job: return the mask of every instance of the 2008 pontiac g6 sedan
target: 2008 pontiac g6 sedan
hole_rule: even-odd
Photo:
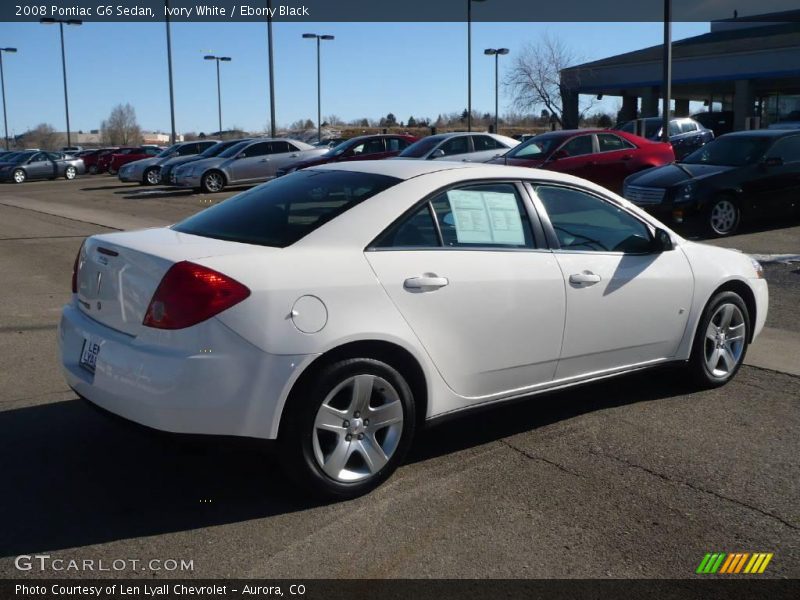
[[[363,494],[383,482],[401,462],[421,424],[444,415],[671,362],[680,363],[701,387],[718,386],[732,379],[742,363],[748,345],[763,328],[769,296],[760,265],[745,254],[686,241],[624,199],[586,181],[558,173],[506,166],[420,161],[364,161],[301,170],[238,195],[170,227],[92,236],[84,242],[75,263],[72,300],[64,309],[59,329],[61,361],[70,386],[81,396],[111,412],[144,425],[167,431],[277,439],[282,463],[291,477],[323,496],[345,498]]]

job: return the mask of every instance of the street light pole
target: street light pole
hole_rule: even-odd
[[[0,48],[0,86],[2,89],[3,115],[4,129],[5,150],[10,150],[7,125],[7,111],[6,102],[2,56],[4,52],[9,53],[17,53],[17,48],[5,47],[7,48]]]
[[[495,110],[494,129],[494,133],[498,134],[498,124],[499,120],[498,116],[499,110],[499,79],[498,75],[499,67],[499,56],[508,54],[510,50],[506,48],[492,49],[484,49],[484,55],[493,55],[495,59]]]
[[[271,0],[267,0],[268,13],[267,20],[268,44],[269,88],[270,86],[270,136],[274,138],[276,134],[275,98],[274,81],[273,43],[272,16],[271,6],[272,4]]]
[[[322,137],[321,134],[321,69],[320,52],[321,40],[332,40],[336,38],[332,35],[320,35],[312,33],[307,33],[302,35],[303,38],[308,39],[316,39],[317,51],[317,75],[318,109],[318,142],[321,142]]]
[[[82,25],[83,21],[76,19],[67,19],[41,18],[39,23],[46,24],[53,24],[58,23],[60,31],[61,52],[64,90],[66,125],[67,147],[71,146],[71,138],[69,114],[67,77],[65,53],[64,32],[63,25]]]
[[[468,36],[468,47],[467,51],[468,57],[468,105],[467,112],[468,110],[467,123],[468,131],[472,131],[472,106],[471,83],[472,79],[471,74],[471,10],[472,2],[481,2],[485,0],[467,0],[467,14]]]
[[[171,145],[176,144],[175,110],[174,105],[173,72],[172,67],[171,44],[171,36],[169,16],[169,11],[165,10],[166,38],[167,45],[168,65],[169,92],[170,100],[171,137]],[[165,0],[165,8],[169,8],[169,0]]]
[[[662,131],[661,138],[664,143],[669,141],[670,104],[671,92],[672,66],[671,27],[671,0],[664,0],[664,30],[663,53],[662,110]]]
[[[222,136],[222,122],[221,99],[220,65],[220,62],[230,62],[232,57],[223,56],[207,55],[203,57],[206,60],[216,60],[216,70],[218,94],[218,115],[219,135]]]

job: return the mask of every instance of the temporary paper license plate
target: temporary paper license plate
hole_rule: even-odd
[[[99,355],[100,345],[90,338],[86,338],[82,350],[80,360],[80,366],[93,373],[95,372],[97,356]]]

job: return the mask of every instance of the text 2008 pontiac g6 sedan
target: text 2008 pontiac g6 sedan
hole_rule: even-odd
[[[84,243],[76,260],[72,301],[64,308],[59,330],[61,359],[68,383],[80,396],[120,416],[160,430],[277,439],[287,473],[319,494],[342,498],[362,494],[383,482],[399,464],[423,422],[463,410],[671,362],[682,363],[701,386],[720,386],[736,375],[749,344],[765,324],[769,293],[759,264],[744,254],[686,241],[625,200],[589,182],[559,173],[504,166],[422,161],[364,161],[322,166],[299,171],[235,196],[171,227],[91,236]]]

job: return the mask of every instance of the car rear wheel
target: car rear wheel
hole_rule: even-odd
[[[204,192],[211,193],[221,192],[225,186],[225,177],[220,171],[211,171],[204,174],[201,180],[201,185]]]
[[[92,175],[94,175],[98,173],[98,169],[96,165],[90,165],[90,167],[88,169],[88,173]]]
[[[147,185],[156,185],[160,183],[160,172],[158,168],[150,168],[145,171],[143,181]]]
[[[70,180],[71,180],[75,178],[77,174],[76,168],[73,166],[68,166],[65,171],[65,179]]]
[[[108,173],[113,176],[117,174],[117,169],[116,171],[113,167],[109,166],[108,169]]]
[[[415,408],[412,392],[404,377],[393,367],[381,361],[365,358],[338,361],[322,369],[314,378],[294,392],[284,415],[279,441],[283,466],[290,478],[313,493],[326,498],[345,499],[360,496],[372,490],[388,478],[402,461],[412,441],[415,430]]]
[[[15,183],[20,184],[25,182],[26,178],[26,174],[24,170],[20,169],[16,169],[13,173],[13,179]]]
[[[734,292],[724,291],[715,295],[706,307],[696,332],[689,367],[696,382],[702,387],[718,387],[730,381],[738,371],[744,361],[750,337],[750,316],[746,305],[740,296]]]
[[[730,196],[726,195],[716,198],[710,205],[707,212],[707,226],[711,234],[717,237],[723,237],[733,234],[737,229],[740,223],[741,217],[741,212],[738,204],[735,199]]]

